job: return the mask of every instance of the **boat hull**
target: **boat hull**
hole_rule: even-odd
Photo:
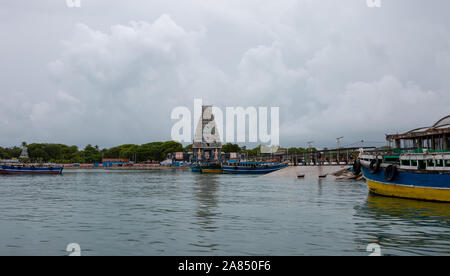
[[[222,169],[220,165],[191,165],[191,171],[197,173],[205,173],[216,174],[220,174],[222,173]]]
[[[4,167],[0,167],[0,174],[5,175],[58,175],[62,174],[63,168],[64,167],[48,168],[22,168]]]
[[[220,169],[213,169],[203,168],[205,169],[201,169],[201,173],[209,173],[218,174],[222,173],[222,170]]]
[[[201,173],[201,167],[197,165],[191,165],[191,171],[197,173]]]
[[[428,173],[417,172],[399,171],[395,180],[390,182],[386,180],[384,176],[385,171],[383,167],[377,174],[371,174],[369,168],[362,168],[363,173],[367,183],[369,191],[376,194],[387,196],[423,200],[431,201],[450,202],[450,174]]]
[[[223,173],[234,174],[266,174],[274,172],[284,168],[288,165],[286,164],[281,164],[277,165],[273,165],[265,167],[264,166],[260,167],[256,167],[252,168],[253,167],[232,166],[227,165],[222,168]]]

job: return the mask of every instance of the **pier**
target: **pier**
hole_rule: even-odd
[[[266,158],[274,159],[273,158],[280,160],[282,162],[288,162],[294,166],[330,166],[351,165],[357,157],[361,150],[365,152],[371,152],[376,151],[377,147],[353,147],[349,148],[328,149],[318,150],[312,150],[308,152],[291,154],[286,150],[282,150]]]

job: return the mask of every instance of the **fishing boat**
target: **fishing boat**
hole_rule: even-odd
[[[194,164],[196,163],[192,164],[191,163],[190,169],[191,167],[191,171],[197,173],[201,173],[201,168],[200,164]]]
[[[222,173],[222,168],[221,164],[217,164],[217,163],[215,164],[205,164],[200,166],[201,170],[201,173],[209,173],[218,174]]]
[[[353,166],[354,173],[358,174],[362,172],[367,182],[369,191],[375,194],[396,197],[443,202],[450,202],[450,115],[439,121],[432,127],[418,129],[402,134],[388,135],[387,139],[390,143],[395,141],[395,148],[390,152],[381,152],[361,153]]]
[[[222,173],[222,167],[220,164],[216,163],[211,164],[207,163],[204,163],[200,164],[192,164],[191,166],[191,170],[192,172],[201,173]]]
[[[21,164],[9,165],[5,164],[0,166],[0,174],[15,175],[61,175],[64,167],[63,166],[61,167],[49,165],[35,165]]]
[[[58,166],[54,164],[35,164],[31,163],[19,162],[19,160],[27,160],[29,159],[27,146],[25,142],[22,145],[22,151],[19,159],[7,160],[1,161],[0,168],[0,175],[61,175],[63,170],[64,166]]]
[[[222,172],[232,174],[266,174],[277,171],[284,168],[289,164],[276,161],[262,162],[258,162],[246,161],[244,162],[236,161],[234,162],[229,162],[225,163],[222,167]]]

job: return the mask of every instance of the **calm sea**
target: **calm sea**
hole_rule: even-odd
[[[233,175],[208,175],[194,174],[187,170],[123,171],[92,170],[88,171],[66,171],[63,176],[0,176],[0,255],[68,255],[66,248],[69,243],[79,243],[82,255],[368,255],[367,246],[372,243],[379,244],[382,255],[450,255],[450,204],[398,199],[369,195],[365,182],[279,178]]]

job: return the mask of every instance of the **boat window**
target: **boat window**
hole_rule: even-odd
[[[427,167],[434,167],[434,160],[427,160]]]
[[[438,159],[436,161],[436,167],[443,167],[444,166],[443,161],[444,160]]]
[[[425,160],[419,160],[418,163],[418,169],[423,170],[427,169],[426,168],[426,165]]]
[[[445,160],[445,167],[450,167],[450,160]]]
[[[401,163],[402,166],[410,166],[410,160],[402,160]]]

